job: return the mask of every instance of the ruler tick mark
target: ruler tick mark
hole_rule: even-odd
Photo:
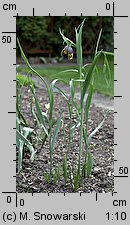
[[[96,191],[96,201],[98,201],[98,195]]]
[[[115,17],[115,3],[113,1],[113,17]]]
[[[118,192],[112,191],[112,196],[114,196],[114,194],[118,194],[116,193]]]
[[[1,192],[4,194],[16,194],[16,192]]]
[[[2,32],[3,34],[6,33],[4,34],[8,33],[12,34],[15,33],[16,35],[16,32]]]
[[[33,18],[35,16],[34,11],[34,7],[33,10]]]
[[[19,16],[18,12],[15,16],[12,16],[15,18]]]
[[[7,112],[10,114],[16,114],[16,112]]]
[[[114,98],[122,98],[124,96],[114,96]]]
[[[16,191],[16,208],[18,205],[17,206],[18,201],[18,196]]]
[[[113,17],[120,18],[128,18],[128,16],[115,16]]]
[[[114,175],[115,178],[128,178],[128,175]]]

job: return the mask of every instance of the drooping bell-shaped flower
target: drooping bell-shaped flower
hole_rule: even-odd
[[[64,55],[65,53],[67,55],[69,60],[72,60],[73,58],[73,51],[72,47],[71,47],[67,45],[67,47],[66,45],[62,51]]]

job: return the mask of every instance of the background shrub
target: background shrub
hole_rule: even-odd
[[[66,35],[75,42],[75,30],[74,28],[78,26],[83,19],[83,17],[56,17],[28,17],[17,17],[17,35],[21,41],[22,45],[24,46],[24,50],[26,54],[34,54],[36,55],[42,53],[46,54],[50,53],[51,56],[60,56],[60,53],[63,47],[63,41],[61,37],[59,37],[59,27],[64,30]],[[101,28],[103,29],[101,42],[100,47],[108,51],[113,51],[113,17],[87,17],[87,22],[85,25],[83,35],[83,55],[90,54],[90,55],[94,53],[95,46],[98,35]]]

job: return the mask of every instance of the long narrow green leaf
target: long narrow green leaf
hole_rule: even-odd
[[[34,92],[33,87],[30,86],[30,88],[32,92],[33,96],[35,100],[35,104],[37,111],[37,117],[38,117],[41,124],[46,134],[48,135],[48,131],[46,127],[46,125],[43,114],[42,115],[42,111],[38,101]]]
[[[92,165],[92,159],[90,151],[88,152],[87,163],[87,176],[89,177],[91,175]]]
[[[95,134],[103,125],[104,122],[106,118],[106,115],[103,120],[101,122],[91,133],[88,138],[88,145],[90,143],[91,139]]]
[[[99,34],[96,46],[95,53],[95,57],[97,55],[99,44],[101,38],[102,30],[103,29],[101,29]]]
[[[23,129],[24,137],[26,138],[29,137],[33,132],[35,130],[29,127],[23,127]]]
[[[89,110],[90,106],[93,93],[94,87],[93,89],[93,84],[90,84],[89,90],[86,102],[86,106],[85,107],[87,111]]]
[[[28,140],[28,139],[23,136],[25,135],[22,135],[17,129],[16,132],[16,138],[17,138],[22,142],[27,145],[27,146],[29,149],[31,155],[30,159],[33,160],[35,155],[35,151],[32,145]]]
[[[63,175],[65,182],[66,185],[67,181],[67,156],[65,154],[63,161],[63,167],[62,165],[63,169]]]
[[[69,70],[65,70],[58,72],[58,74],[71,73],[78,73],[80,72],[76,69],[67,69]],[[82,77],[84,77],[84,73],[82,71]],[[86,71],[85,70],[85,72],[86,72]]]
[[[104,54],[104,63],[106,66],[106,72],[105,70],[104,75],[108,88],[110,86],[111,80],[111,75],[112,77],[111,72],[111,71],[107,57],[105,53]],[[108,79],[107,76],[107,72],[108,74]]]
[[[102,51],[100,51],[95,57],[88,71],[87,75],[85,79],[85,82],[83,84],[82,99],[81,97],[82,104],[83,102],[83,100],[87,90],[91,81],[93,74],[93,70],[97,62],[97,61],[101,55]]]
[[[70,46],[76,47],[75,43],[73,42],[65,36],[63,30],[62,32],[60,28],[59,27],[59,31],[64,41],[67,45],[72,45]]]
[[[50,85],[49,94],[49,101],[50,105],[49,114],[49,120],[50,130],[52,126],[52,117],[53,111],[54,97],[53,90],[56,83],[57,81],[58,83],[59,79],[56,79],[52,81]]]
[[[64,98],[66,102],[68,108],[69,116],[71,119],[72,113],[72,109],[69,101],[66,95],[59,87],[55,86],[55,87],[61,94]]]
[[[17,39],[18,44],[21,54],[21,55],[25,63],[30,69],[30,70],[38,76],[42,81],[45,85],[47,90],[48,91],[49,91],[48,88],[48,84],[47,83],[41,75],[31,66],[24,53],[18,38]]]
[[[24,142],[22,141],[16,136],[16,142],[18,145],[17,144],[18,152],[18,172],[19,174],[22,169],[22,164],[23,156],[23,152]]]
[[[109,56],[113,56],[114,58],[114,53],[113,52],[103,51],[102,52],[102,53]]]
[[[76,110],[76,114],[79,119],[79,110],[75,101],[74,97],[75,93],[75,89],[74,82],[78,82],[77,81],[77,80],[72,80],[74,79],[70,80],[69,85],[70,83],[70,90],[72,102],[73,106],[72,107],[74,106]],[[79,80],[78,81],[82,81],[83,80]]]
[[[73,73],[78,73],[78,70],[76,69],[69,69],[65,70],[58,72],[58,74],[66,73],[75,72]]]
[[[76,29],[75,27],[76,37],[76,43],[77,57],[78,71],[79,71],[80,79],[82,78],[82,68],[81,70],[83,62],[81,61],[83,60],[82,57],[82,33],[83,27],[85,20],[86,19],[84,19],[80,26]]]
[[[56,128],[55,127],[53,138],[51,142],[51,148],[53,152],[54,148],[54,147],[58,133],[60,129],[61,122],[62,118],[62,112],[61,114],[57,121]]]
[[[90,106],[93,93],[94,88],[93,90],[93,84],[90,84],[89,90],[86,102],[85,107],[85,113],[86,127],[86,132],[85,133],[87,137],[88,123],[88,115]]]
[[[36,107],[39,120],[40,121],[43,128],[46,134],[48,135],[48,131],[46,127],[46,125],[43,114],[42,115],[42,111],[36,97],[34,97],[35,99],[35,105]]]
[[[70,80],[69,85],[70,83],[70,90],[72,101],[74,101],[75,88],[74,85],[73,80],[74,79]]]
[[[17,129],[16,132],[16,136],[28,146],[32,146],[32,144],[26,139],[28,138],[25,138]]]

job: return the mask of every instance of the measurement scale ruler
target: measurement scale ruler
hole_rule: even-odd
[[[97,1],[93,0],[89,1],[51,1],[31,1],[1,0],[0,5],[0,48],[1,70],[1,83],[0,94],[2,106],[0,112],[1,136],[1,157],[0,170],[1,174],[0,197],[0,204],[1,220],[0,224],[21,224],[79,224],[95,224],[97,223],[102,225],[107,224],[130,224],[130,218],[128,213],[129,199],[129,154],[129,79],[129,52],[130,28],[129,1],[106,1]],[[93,193],[89,194],[85,193],[64,193],[60,194],[56,193],[41,194],[33,193],[16,193],[16,168],[15,164],[16,150],[15,152],[16,144],[15,124],[16,116],[15,100],[16,94],[15,90],[16,82],[16,16],[81,16],[114,16],[114,51],[115,55],[114,60],[114,79],[115,87],[114,106],[115,110],[114,114],[115,128],[115,147],[114,151],[115,155],[114,176],[114,192],[102,194],[98,193]],[[61,219],[56,219],[57,214]]]

